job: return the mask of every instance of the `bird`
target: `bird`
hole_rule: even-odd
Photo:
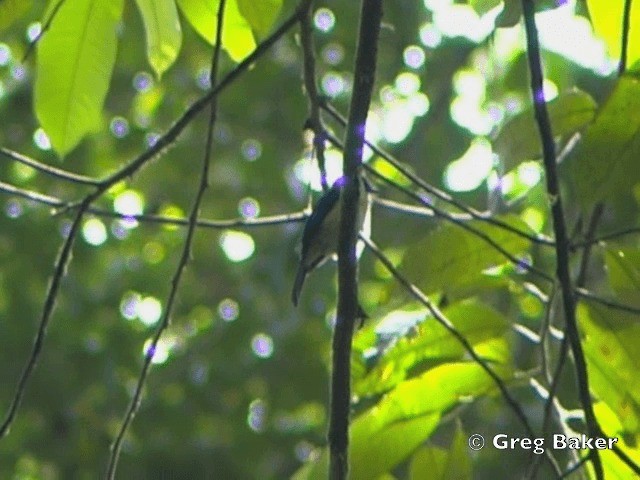
[[[313,270],[323,264],[330,258],[336,258],[337,254],[340,218],[340,196],[342,188],[346,185],[347,177],[343,176],[336,180],[330,189],[325,192],[314,207],[305,225],[301,241],[300,260],[292,291],[292,305],[297,306],[302,288],[307,275]],[[358,215],[356,220],[358,233],[369,224],[370,210],[370,203],[369,192],[373,190],[361,174],[358,177],[360,188]],[[362,317],[366,317],[361,308]]]

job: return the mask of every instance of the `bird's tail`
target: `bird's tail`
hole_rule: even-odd
[[[292,301],[294,306],[297,306],[302,287],[307,273],[304,267],[301,262],[298,268],[293,287],[292,294]]]

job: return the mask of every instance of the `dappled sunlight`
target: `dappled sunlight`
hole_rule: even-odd
[[[255,243],[251,235],[241,231],[227,230],[220,235],[220,245],[226,257],[232,262],[241,262],[251,257],[255,250]]]
[[[494,165],[494,157],[490,142],[482,137],[478,137],[472,143],[469,148],[459,159],[455,160],[449,164],[446,170],[444,178],[446,185],[450,190],[462,192],[474,190],[479,187],[489,174]]]

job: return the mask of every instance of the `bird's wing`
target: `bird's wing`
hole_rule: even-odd
[[[319,234],[323,223],[328,214],[336,207],[336,203],[339,201],[341,185],[336,182],[320,199],[313,210],[305,225],[303,233],[303,239],[302,243],[303,247],[302,256],[304,258],[310,243],[310,239],[314,238]]]

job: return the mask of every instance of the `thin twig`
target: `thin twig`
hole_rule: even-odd
[[[452,205],[476,219],[502,228],[529,240],[534,243],[549,246],[553,246],[555,241],[543,235],[532,235],[513,226],[494,218],[491,212],[481,212],[461,202],[445,192],[431,185],[416,175],[401,162],[390,154],[371,142],[365,140],[365,144],[377,155],[389,163],[407,178],[426,191],[439,199]],[[344,127],[346,120],[334,107],[324,102],[321,107],[333,118]]]
[[[624,5],[622,24],[621,47],[620,62],[619,60],[618,75],[620,76],[624,74],[626,70],[627,62],[628,47],[629,37],[630,23],[632,0],[625,0]]]
[[[198,227],[213,229],[242,228],[248,228],[304,222],[308,217],[307,211],[252,218],[218,219],[220,220],[198,218],[197,223]],[[90,207],[85,210],[95,216],[127,220],[133,220],[143,223],[161,224],[184,227],[189,225],[189,218],[173,217],[151,214],[128,214],[96,207]],[[58,208],[66,208],[68,203],[56,197],[41,194],[33,191],[21,189],[12,185],[0,182],[0,192],[20,197],[42,204]]]
[[[546,367],[544,371],[546,375],[549,389],[543,412],[542,430],[545,438],[549,432],[552,408],[556,405],[555,400],[556,391],[559,385],[562,372],[566,363],[569,346],[569,336],[565,335],[561,343],[556,368],[550,379]],[[584,287],[587,277],[589,264],[591,256],[591,247],[586,247],[582,253],[580,266],[576,280],[576,289]],[[593,209],[585,235],[587,240],[594,236],[604,210],[604,203],[599,203]],[[539,462],[536,457],[532,465],[530,478],[535,478],[537,473],[537,469]],[[543,354],[543,359],[547,356]],[[573,452],[574,457],[577,455]],[[547,326],[551,325],[547,322]]]
[[[425,294],[416,286],[406,279],[373,241],[360,234],[360,238],[393,276],[413,297],[427,308],[433,316],[462,346],[469,355],[489,376],[495,383],[506,402],[513,411],[518,419],[522,424],[530,439],[537,437],[527,418],[523,410],[517,401],[509,392],[505,383],[479,354],[475,352],[473,347],[462,333],[461,334],[439,308],[433,304]],[[545,452],[546,457],[553,468],[559,474],[560,470],[554,459],[549,452]]]
[[[22,59],[21,63],[25,62],[35,47],[39,42],[46,31],[48,31],[53,21],[57,15],[62,5],[67,0],[60,0],[53,9],[51,14],[42,27],[40,32],[33,41],[29,44],[25,53]]]
[[[531,78],[531,88],[534,106],[534,111],[543,147],[543,157],[548,194],[550,199],[556,250],[556,269],[563,301],[566,331],[574,359],[580,401],[585,413],[585,419],[589,435],[595,437],[600,430],[594,413],[592,400],[590,396],[588,374],[576,318],[576,298],[573,288],[569,265],[569,240],[567,236],[564,212],[558,178],[554,139],[543,93],[543,78],[537,29],[535,22],[535,2],[531,0],[522,0],[527,46],[527,53]],[[596,479],[603,480],[604,474],[599,452],[594,449],[590,453]]]
[[[640,227],[630,227],[614,232],[597,236],[590,240],[585,239],[579,242],[575,242],[571,245],[571,249],[574,250],[580,248],[586,247],[590,245],[599,243],[604,241],[611,240],[630,235],[640,233]]]
[[[32,349],[19,380],[8,411],[0,429],[0,439],[8,433],[17,413],[21,401],[26,389],[27,383],[35,367],[44,343],[47,328],[50,322],[61,283],[71,256],[72,247],[89,202],[85,201],[79,208],[63,243],[55,263],[53,276],[48,288],[38,328]]]
[[[135,391],[120,428],[112,447],[106,477],[110,480],[114,479],[123,440],[128,429],[141,403],[142,392],[159,342],[163,333],[169,326],[171,317],[182,275],[191,256],[191,248],[197,225],[197,219],[204,194],[209,184],[209,168],[213,142],[213,130],[217,116],[217,97],[213,97],[211,104],[211,112],[208,125],[206,145],[199,185],[190,214],[186,237],[180,259],[171,282],[171,287],[162,319],[145,354],[145,358],[142,370],[139,376]],[[224,25],[224,15],[226,0],[220,0],[217,17],[216,41],[213,54],[210,78],[212,87],[216,85],[219,60],[222,44],[221,38]]]
[[[307,0],[301,8],[300,23],[301,41],[303,52],[303,76],[305,89],[309,99],[309,122],[314,134],[313,143],[319,170],[322,189],[326,191],[328,187],[325,163],[325,144],[326,136],[320,113],[320,100],[317,86],[316,73],[315,51],[313,39],[312,16],[312,11],[313,1]]]
[[[372,200],[372,204],[381,206],[392,211],[418,216],[433,218],[437,215],[432,206],[418,206],[410,204],[406,204],[376,196]],[[448,212],[451,217],[461,221],[469,221],[474,219],[470,215],[462,213],[454,213]]]
[[[607,299],[601,297],[593,293],[586,289],[582,288],[576,288],[576,294],[581,297],[601,304],[613,309],[624,311],[630,313],[637,315],[640,315],[640,308],[629,305],[624,304]]]
[[[27,156],[0,146],[0,153],[10,159],[21,163],[41,172],[59,179],[74,183],[95,186],[99,185],[100,181],[97,179],[80,175],[50,166],[40,162]]]
[[[368,172],[424,205],[431,209],[436,216],[443,218],[476,236],[496,250],[517,267],[522,268],[535,275],[549,282],[553,281],[552,277],[545,272],[517,258],[508,251],[486,233],[478,229],[450,213],[436,207],[416,193],[406,188],[381,174],[367,165],[363,166]]]

